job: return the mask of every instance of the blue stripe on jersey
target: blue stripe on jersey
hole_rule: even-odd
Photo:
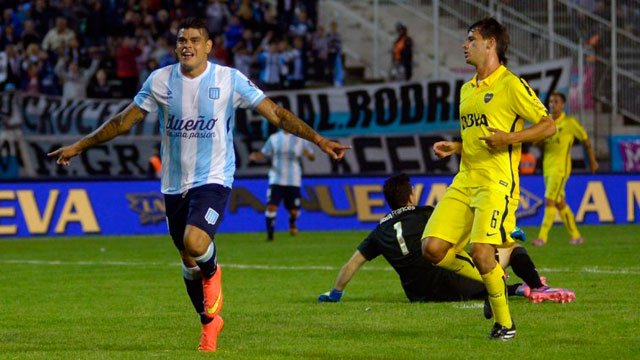
[[[235,113],[233,103],[234,91],[232,90],[229,96],[232,97],[228,100],[225,118],[220,120],[225,121],[225,128],[227,129],[226,136],[227,143],[226,146],[226,157],[224,167],[224,185],[230,187],[232,186],[235,170],[235,156],[233,138],[233,131],[235,127]],[[237,74],[237,70],[232,70],[231,75],[231,89],[236,89]]]
[[[211,139],[200,137],[197,141],[194,178],[193,180],[194,186],[199,186],[207,183],[212,161],[212,144],[216,142]],[[205,124],[214,117],[215,112],[214,107],[215,101],[209,98],[209,87],[214,84],[215,76],[215,67],[218,65],[210,64],[209,74],[201,79],[199,84],[197,104],[198,108],[198,118],[192,120],[196,121],[203,120]],[[210,131],[215,135],[215,128]]]
[[[181,156],[181,138],[173,136],[169,138],[170,157],[168,187],[167,189],[168,193],[175,193],[180,190],[182,181]],[[174,116],[177,122],[182,118],[182,80],[180,73],[179,64],[174,64],[171,69],[171,73],[169,77],[168,86],[174,95],[168,100],[169,110],[167,116],[170,117]]]

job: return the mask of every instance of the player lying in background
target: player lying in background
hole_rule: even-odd
[[[421,248],[421,241],[423,230],[433,210],[431,206],[415,206],[417,201],[409,178],[405,173],[386,179],[383,189],[385,199],[392,211],[381,219],[377,227],[362,241],[353,255],[341,269],[332,290],[319,296],[318,302],[339,302],[348,283],[364,263],[382,255],[399,275],[404,292],[411,302],[452,301],[461,301],[475,299],[486,299],[487,295],[484,284],[461,276],[433,265],[423,258]],[[498,250],[499,262],[503,268],[512,267],[514,273],[526,283],[507,286],[508,295],[523,295],[533,302],[551,301],[556,302],[572,302],[576,296],[571,290],[560,288],[552,288],[546,285],[546,279],[540,277],[525,248],[517,244],[512,247]],[[525,235],[517,228],[512,236],[521,238]]]

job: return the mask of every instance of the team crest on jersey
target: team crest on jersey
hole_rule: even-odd
[[[219,99],[220,95],[220,88],[216,87],[212,87],[214,88],[209,88],[209,98],[215,100],[215,99]]]
[[[208,224],[212,225],[216,223],[216,222],[219,217],[219,213],[214,210],[215,209],[209,208],[208,208],[207,212],[204,217]]]
[[[493,98],[493,94],[492,93],[489,93],[485,94],[484,98],[484,102],[487,103]]]

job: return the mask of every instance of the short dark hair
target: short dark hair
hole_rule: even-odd
[[[557,96],[561,98],[564,104],[565,102],[566,104],[566,98],[565,94],[561,92],[555,91],[556,92],[552,92],[549,96],[549,99],[552,96]]]
[[[408,175],[404,173],[399,174],[389,178],[384,182],[383,191],[386,202],[393,211],[407,205],[409,201],[409,198],[412,192],[412,188],[411,181]]]
[[[483,38],[494,38],[496,42],[496,47],[497,53],[500,63],[506,65],[508,61],[506,54],[510,43],[510,36],[506,28],[493,17],[485,18],[476,22],[470,26],[467,31],[478,31]]]
[[[178,29],[194,29],[201,30],[207,40],[210,38],[207,26],[207,23],[205,19],[196,17],[188,17],[183,20],[180,24]]]

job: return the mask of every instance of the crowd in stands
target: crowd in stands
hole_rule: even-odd
[[[214,46],[209,59],[218,64],[236,67],[266,90],[293,89],[305,87],[311,80],[320,85],[332,84],[337,57],[341,57],[341,40],[335,22],[328,30],[318,25],[317,0],[279,0],[275,2],[258,0],[1,0],[0,5],[0,91],[19,90],[31,94],[56,95],[71,99],[94,98],[128,98],[133,97],[148,75],[157,68],[177,62],[174,50],[180,21],[189,16],[205,17]]]

